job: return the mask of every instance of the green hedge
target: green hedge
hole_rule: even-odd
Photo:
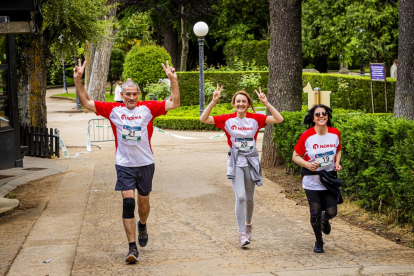
[[[186,130],[202,130],[204,131],[217,130],[214,125],[201,123],[198,117],[183,117],[163,116],[159,116],[161,117],[156,117],[153,122],[154,126],[163,129]]]
[[[338,174],[344,183],[343,191],[346,196],[357,201],[360,205],[369,210],[376,211],[383,211],[388,210],[398,220],[404,222],[414,222],[414,155],[414,122],[396,118],[388,114],[345,114],[334,114],[333,125],[341,131],[342,155],[341,163],[344,170]],[[284,122],[274,126],[274,135],[273,139],[287,167],[298,175],[300,167],[291,160],[294,147],[305,128],[302,124],[305,112],[282,112]]]
[[[206,82],[211,81],[224,87],[223,88],[220,103],[231,102],[231,98],[235,92],[244,89],[238,85],[243,75],[252,73],[261,75],[260,85],[262,88],[262,92],[267,93],[268,72],[259,71],[259,72],[227,72],[205,72],[204,78]],[[177,72],[179,85],[180,89],[181,103],[182,106],[195,105],[199,105],[199,72]],[[257,96],[254,92],[253,88],[247,88],[246,91],[257,101]],[[208,105],[210,99],[206,95],[205,100],[205,104]]]
[[[315,87],[319,87],[324,91],[331,91],[331,106],[335,108],[341,108],[353,110],[359,110],[367,112],[372,112],[371,93],[371,82],[369,77],[354,76],[338,74],[303,73],[302,78],[302,84],[304,88],[309,82],[313,88]],[[373,81],[374,99],[374,106],[376,114],[385,112],[385,91],[384,82]],[[393,112],[395,89],[396,79],[387,78],[387,90],[388,112]],[[339,83],[348,83],[348,89],[345,91],[338,91]],[[303,104],[307,103],[307,97],[305,93],[303,99],[304,100]]]
[[[231,68],[235,68],[235,60],[237,59],[245,64],[251,63],[254,59],[255,65],[260,67],[264,66],[268,66],[267,53],[270,47],[270,41],[266,40],[259,41],[253,40],[255,41],[247,41],[243,42],[231,41],[227,42],[224,47],[223,52],[226,57],[226,61],[227,65]]]
[[[331,91],[331,106],[334,108],[339,108],[371,112],[371,83],[369,77],[364,77],[335,74],[302,73],[302,86],[305,87],[308,82],[314,87],[319,87],[324,91]],[[247,72],[228,72],[205,72],[205,80],[212,81],[224,86],[221,99],[221,103],[230,102],[233,94],[237,91],[244,88],[238,85],[243,74],[252,74],[250,73],[260,74],[262,91],[267,94],[268,72],[263,71]],[[179,82],[182,106],[199,105],[199,72],[177,72]],[[385,103],[384,82],[373,82],[375,112],[385,112]],[[396,80],[387,78],[388,112],[392,112],[394,103],[394,95]],[[348,83],[348,90],[338,91],[339,82]],[[252,88],[246,88],[248,93],[257,101],[257,97]],[[302,93],[302,104],[307,106],[307,94]],[[206,104],[208,104],[208,97],[206,97]]]

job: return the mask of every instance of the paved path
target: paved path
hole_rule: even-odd
[[[102,143],[102,149],[93,148],[93,152],[69,159],[59,159],[56,163],[68,165],[68,169],[61,179],[55,192],[44,210],[35,223],[10,269],[8,275],[262,275],[414,275],[414,250],[399,245],[337,219],[332,222],[333,232],[325,238],[325,254],[312,254],[314,241],[307,209],[286,198],[278,185],[265,178],[263,187],[257,189],[255,194],[254,233],[250,246],[246,249],[241,249],[238,244],[237,229],[234,213],[234,194],[230,183],[226,178],[226,143],[224,137],[213,140],[180,140],[155,131],[152,144],[156,161],[156,171],[151,199],[151,213],[148,221],[149,241],[148,246],[140,250],[140,262],[134,265],[125,265],[124,258],[127,248],[126,238],[121,221],[122,207],[120,193],[113,190],[116,177],[114,165],[114,149],[113,142]],[[75,103],[48,99],[48,127],[58,127],[71,155],[85,150],[86,120],[96,117],[89,113],[64,113],[60,111],[71,110]],[[175,132],[181,135],[196,137],[208,137],[214,133]],[[52,260],[48,263],[41,263],[45,260]]]

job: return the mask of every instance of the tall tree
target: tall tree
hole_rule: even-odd
[[[47,122],[45,101],[46,93],[46,82],[47,72],[50,66],[53,51],[61,53],[63,52],[70,56],[76,51],[78,46],[86,40],[91,40],[99,36],[104,28],[103,22],[98,22],[96,17],[100,17],[108,11],[103,4],[107,0],[45,0],[41,2],[44,21],[42,29],[39,34],[20,35],[17,40],[18,84],[18,92],[19,118],[22,126],[26,126],[45,127]]]
[[[399,37],[398,58],[397,81],[395,94],[394,111],[394,116],[399,117],[405,117],[410,120],[414,120],[414,43],[414,1],[410,0],[399,0]]]
[[[268,52],[269,73],[268,92],[267,96],[271,104],[276,107],[279,111],[301,111],[302,79],[301,18],[301,0],[269,0],[270,20],[270,48]],[[265,129],[262,153],[262,163],[263,167],[271,167],[277,165],[281,158],[278,158],[277,150],[272,140],[273,134],[273,129],[272,125],[267,125]]]
[[[171,56],[173,63],[176,68],[181,68],[180,64],[179,43],[182,33],[192,33],[192,27],[197,21],[204,20],[211,14],[214,12],[212,6],[218,1],[216,0],[143,0],[122,0],[128,5],[134,5],[141,11],[150,11],[152,20],[155,26],[162,35],[161,44],[168,51]],[[186,55],[187,41],[185,40],[181,40],[182,54]],[[186,29],[181,31],[183,25]],[[196,40],[195,36],[189,38]]]
[[[88,94],[92,100],[103,101],[105,100],[106,86],[110,60],[113,39],[114,33],[112,24],[109,24],[107,28],[96,45],[90,76],[88,88]],[[107,4],[111,6],[110,10],[101,20],[105,21],[114,22],[116,14],[117,7],[116,6],[117,0],[108,0]]]

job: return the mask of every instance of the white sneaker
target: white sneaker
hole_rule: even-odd
[[[242,247],[243,247],[249,244],[250,243],[249,239],[247,239],[246,235],[243,231],[242,233],[239,233],[239,240]]]
[[[245,227],[245,233],[246,237],[250,242],[252,235],[252,224],[246,224]]]

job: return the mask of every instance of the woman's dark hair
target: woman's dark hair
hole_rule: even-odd
[[[308,110],[308,112],[305,116],[303,123],[308,128],[315,126],[315,122],[313,121],[314,117],[315,111],[317,108],[324,108],[328,115],[328,120],[327,124],[330,128],[331,127],[333,126],[331,121],[332,117],[332,109],[329,107],[325,105],[321,104],[317,104],[318,105],[314,105],[312,108]]]

